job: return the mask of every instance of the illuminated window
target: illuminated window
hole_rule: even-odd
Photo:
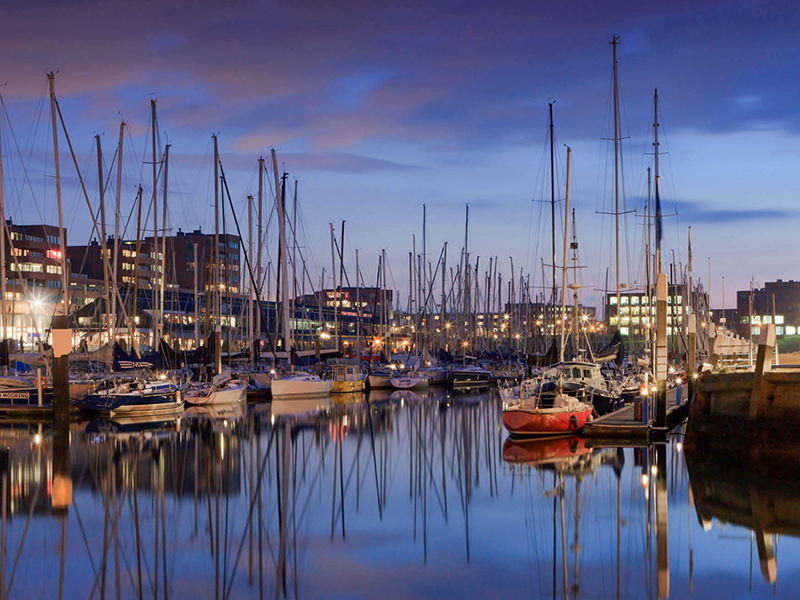
[[[775,323],[781,325],[779,324],[784,324],[784,316],[782,315],[776,315],[775,318]]]
[[[639,306],[639,296],[632,296],[631,299],[631,305]]]
[[[620,314],[624,316],[625,315],[629,314],[629,307],[626,306],[622,306],[620,309]]]
[[[611,326],[616,326],[618,322],[618,318],[616,316],[612,316],[609,321]]]
[[[629,303],[629,299],[628,296],[621,296],[621,305],[624,306],[628,304]]]
[[[616,296],[611,296],[609,301],[610,305],[615,305],[617,304],[617,300]]]
[[[794,326],[786,326],[786,334],[789,335],[796,335],[798,329]]]
[[[784,327],[782,326],[776,326],[776,335],[783,335],[784,333]]]
[[[620,329],[620,333],[623,335],[629,335],[629,328],[627,327],[621,327]]]
[[[770,315],[764,315],[762,318],[762,322],[765,324],[771,324],[772,322],[772,316]]]
[[[752,325],[754,326],[751,326],[751,335],[759,335],[760,333],[760,326],[756,325]]]

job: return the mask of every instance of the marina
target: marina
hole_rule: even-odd
[[[401,599],[522,598],[643,600],[800,597],[800,278],[796,270],[798,87],[800,11],[789,2],[731,3],[708,0],[680,6],[457,2],[449,3],[121,3],[57,1],[4,6],[0,49],[0,568],[0,599]]]

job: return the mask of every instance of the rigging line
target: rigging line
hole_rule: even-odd
[[[43,224],[45,222],[34,192],[27,168],[25,164],[24,157],[20,149],[14,129],[12,125],[2,93],[0,93],[0,101],[11,136],[20,159],[20,165],[22,166],[26,181],[29,187],[33,201],[40,219]]]

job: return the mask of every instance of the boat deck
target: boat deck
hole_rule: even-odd
[[[648,442],[657,430],[652,424],[644,423],[634,415],[634,405],[632,404],[623,408],[593,420],[584,426],[584,436],[589,440],[607,440],[612,439],[620,441],[641,442]],[[667,429],[670,430],[679,424],[688,413],[688,406],[686,389],[684,386],[683,391],[682,404],[677,403],[677,388],[667,391]]]

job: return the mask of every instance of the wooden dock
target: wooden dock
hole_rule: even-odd
[[[585,426],[583,432],[587,440],[587,445],[593,445],[593,441],[607,444],[611,441],[636,445],[645,444],[652,440],[658,433],[666,433],[652,425],[641,421],[634,413],[634,405],[630,405],[621,409],[588,422]],[[667,391],[667,431],[677,426],[688,415],[687,387],[683,386],[681,404],[677,403],[677,388]]]

